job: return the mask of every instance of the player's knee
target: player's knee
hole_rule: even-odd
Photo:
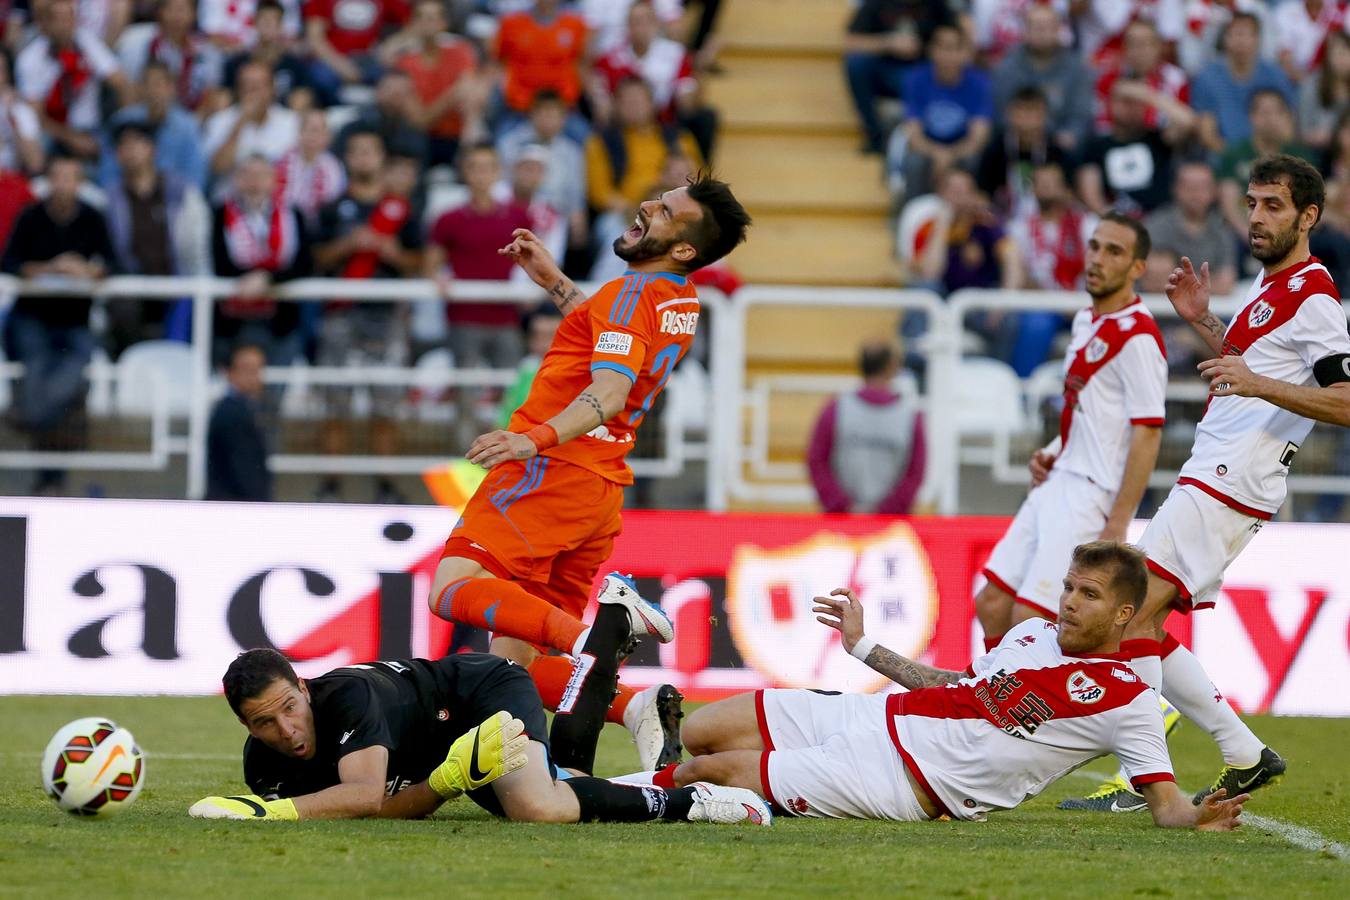
[[[674,782],[677,787],[684,787],[696,782],[705,781],[717,783],[721,768],[715,756],[697,756],[679,765],[674,774]]]
[[[476,561],[458,557],[448,557],[441,560],[436,569],[427,599],[429,610],[440,618],[450,621],[453,596],[456,586],[470,578],[482,577],[487,574],[486,570]]]
[[[681,727],[681,741],[689,754],[696,757],[705,756],[716,751],[716,736],[713,724],[716,717],[714,705],[699,708],[687,715]]]
[[[571,807],[559,801],[554,792],[530,792],[513,795],[508,802],[503,803],[503,809],[509,820],[519,822],[544,823],[568,823],[575,822],[577,818],[577,811],[574,803]]]

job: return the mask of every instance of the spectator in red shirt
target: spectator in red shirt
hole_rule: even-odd
[[[710,159],[717,128],[717,113],[704,104],[701,89],[690,54],[682,44],[659,34],[661,24],[652,0],[634,0],[628,12],[626,38],[597,61],[590,92],[593,119],[606,123],[610,117],[613,94],[619,83],[626,77],[640,77],[650,86],[661,120],[667,124],[680,124],[693,135],[704,159]]]
[[[418,115],[429,137],[429,165],[455,164],[461,139],[472,141],[485,133],[484,116],[491,88],[489,81],[478,73],[478,54],[469,41],[448,31],[445,9],[442,0],[417,0],[407,27],[384,43],[380,52],[381,59],[409,76],[418,102]]]
[[[587,32],[584,19],[576,13],[561,10],[559,0],[535,0],[533,11],[513,13],[502,18],[494,47],[494,55],[505,70],[503,96],[505,107],[498,131],[523,120],[537,91],[547,88],[556,91],[573,110],[582,91],[580,68],[586,50]],[[573,115],[567,133],[580,142],[585,140],[587,129],[584,121]]]
[[[1099,133],[1109,133],[1112,123],[1111,99],[1114,85],[1120,80],[1141,81],[1149,90],[1188,105],[1190,94],[1189,78],[1181,68],[1164,60],[1165,45],[1155,24],[1145,19],[1136,19],[1124,32],[1123,53],[1119,64],[1105,71],[1096,82],[1096,126]],[[1145,110],[1145,127],[1163,129],[1167,124],[1165,112],[1154,103]]]
[[[374,84],[383,70],[374,52],[386,29],[400,28],[409,20],[410,10],[406,0],[309,0],[304,10],[306,42],[312,55],[309,72],[311,84],[324,106],[338,102],[338,94],[343,84]]]
[[[815,425],[808,449],[808,468],[823,510],[836,514],[847,512],[902,515],[910,512],[924,476],[926,449],[922,417],[913,398],[902,397],[893,386],[900,367],[901,353],[894,340],[878,339],[863,345],[859,360],[864,382],[860,389],[840,395],[827,403]]]
[[[497,200],[493,190],[501,176],[498,154],[492,145],[485,143],[466,148],[461,158],[461,177],[471,193],[467,203],[442,215],[434,224],[428,241],[427,274],[444,285],[453,279],[507,281],[513,268],[512,260],[496,252],[511,242],[514,230],[532,227],[529,211],[513,199]],[[450,345],[458,367],[511,368],[517,364],[523,351],[518,326],[522,310],[507,304],[457,302],[449,304],[446,315],[450,324]],[[448,262],[451,276],[444,271]]]

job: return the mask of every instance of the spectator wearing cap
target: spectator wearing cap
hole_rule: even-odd
[[[1033,86],[1046,97],[1050,129],[1061,148],[1072,149],[1080,145],[1091,127],[1093,95],[1093,77],[1081,59],[1065,42],[1066,22],[1051,4],[1029,4],[1023,14],[1023,43],[1011,50],[993,71],[993,83],[997,116],[1005,122],[1013,96]]]
[[[893,338],[868,341],[861,349],[859,363],[864,385],[858,389],[841,393],[827,403],[816,421],[807,451],[808,470],[824,512],[902,515],[910,513],[923,479],[926,462],[926,445],[922,415],[914,398],[903,396],[894,387],[901,363],[901,351]]]
[[[904,79],[905,119],[892,135],[887,164],[898,193],[911,197],[927,193],[945,171],[958,164],[969,166],[976,164],[990,137],[993,117],[992,89],[987,75],[972,64],[970,44],[961,28],[955,25],[941,25],[934,30],[928,46],[928,60],[909,71]]]
[[[45,135],[57,149],[83,159],[95,159],[100,151],[96,133],[101,123],[99,96],[104,84],[108,85],[124,104],[132,98],[132,87],[121,70],[116,57],[99,38],[76,27],[76,14],[73,0],[49,0],[39,18],[39,33],[17,57],[15,65],[16,84],[19,94],[37,108]]]
[[[1258,90],[1270,89],[1281,92],[1291,104],[1294,100],[1294,87],[1280,67],[1260,57],[1261,42],[1260,21],[1255,15],[1238,11],[1223,31],[1220,43],[1222,55],[1205,66],[1192,80],[1191,105],[1201,115],[1200,132],[1205,144],[1213,150],[1221,150],[1225,145],[1243,140],[1251,136],[1247,109],[1251,96]]]
[[[216,276],[238,278],[235,296],[215,305],[214,345],[213,354],[218,364],[225,363],[230,347],[244,340],[263,347],[272,365],[288,365],[298,357],[301,349],[300,312],[297,303],[280,303],[267,296],[272,285],[312,274],[313,268],[309,238],[299,213],[283,199],[278,200],[273,163],[256,154],[237,165],[228,197],[214,209],[212,232],[212,254]]]
[[[430,154],[428,135],[422,121],[419,101],[408,73],[395,67],[384,72],[377,83],[373,102],[360,108],[356,117],[339,131],[335,148],[337,155],[345,158],[349,138],[352,134],[373,131],[379,135],[387,151],[415,158],[425,167]]]
[[[485,133],[484,117],[491,87],[489,80],[478,73],[478,57],[473,45],[462,37],[449,33],[443,0],[417,0],[407,27],[381,47],[381,57],[395,68],[407,73],[418,101],[416,109],[420,123],[428,133],[431,165],[455,164],[460,140],[467,135],[471,140]]]
[[[925,48],[938,26],[954,24],[955,18],[948,3],[941,0],[862,0],[849,23],[845,37],[845,69],[850,93],[863,127],[865,152],[880,153],[885,149],[886,135],[877,106],[881,98],[903,99],[903,81],[909,70],[923,60]]]
[[[308,70],[305,61],[295,51],[293,38],[287,31],[285,25],[286,11],[277,0],[262,0],[258,4],[253,22],[254,40],[251,45],[234,53],[227,59],[224,70],[224,84],[232,91],[237,89],[238,73],[245,63],[253,61],[265,64],[273,73],[275,95],[285,105],[292,105],[292,94],[299,90],[307,90],[309,85]]]
[[[86,437],[83,415],[86,388],[84,371],[96,343],[88,322],[91,304],[86,287],[77,284],[104,276],[114,259],[103,215],[78,198],[83,179],[83,166],[75,157],[55,155],[47,163],[48,197],[28,207],[17,219],[0,264],[0,270],[26,279],[45,280],[57,285],[73,282],[70,296],[19,296],[5,320],[4,341],[8,358],[24,365],[24,375],[19,384],[14,409],[16,423],[31,434],[34,450],[72,450],[84,445]],[[64,471],[44,470],[39,473],[35,493],[58,489],[64,483]]]
[[[563,216],[568,224],[568,245],[583,248],[588,239],[589,225],[587,213],[587,172],[583,147],[564,132],[568,112],[560,97],[552,90],[541,90],[535,96],[528,119],[499,136],[497,146],[502,165],[511,169],[527,147],[538,147],[548,154],[547,169],[538,195]]]
[[[262,156],[272,162],[277,161],[296,145],[298,139],[299,121],[296,113],[276,103],[272,71],[262,62],[250,62],[241,67],[238,76],[236,103],[210,116],[204,124],[202,142],[213,175],[220,177],[232,172],[243,160],[256,156]]]
[[[324,106],[339,102],[339,92],[343,85],[375,83],[383,69],[376,52],[380,41],[386,31],[401,28],[408,20],[411,11],[406,0],[310,0],[304,7],[305,41],[311,55],[309,72],[310,82]]]
[[[123,108],[112,116],[98,163],[98,181],[103,190],[109,190],[116,181],[116,161],[111,136],[121,124],[136,122],[145,125],[155,137],[157,168],[205,190],[208,178],[208,161],[202,150],[202,143],[196,118],[177,103],[177,90],[171,73],[164,63],[153,60],[145,64],[141,84],[142,103]]]
[[[195,29],[196,7],[194,0],[160,0],[154,24],[126,31],[117,45],[117,52],[125,75],[134,82],[139,82],[147,61],[156,60],[167,66],[177,86],[179,103],[188,110],[197,110],[211,92],[223,83],[224,55]]]
[[[153,130],[143,122],[131,121],[120,124],[113,137],[118,178],[107,194],[106,220],[117,269],[126,274],[157,276],[195,276],[212,274],[210,210],[199,188],[171,172],[160,171],[156,164]],[[119,297],[108,302],[108,347],[114,358],[134,342],[164,337],[165,315],[170,305],[161,300],[147,301]]]

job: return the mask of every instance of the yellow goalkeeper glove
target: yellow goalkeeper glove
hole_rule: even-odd
[[[467,791],[479,788],[524,766],[528,759],[526,751],[530,738],[524,732],[523,722],[504,711],[499,711],[454,742],[444,762],[435,769],[428,778],[428,785],[444,800],[450,800]]]
[[[275,820],[296,821],[299,817],[292,799],[265,800],[259,796],[250,794],[237,796],[214,796],[205,798],[192,805],[189,810],[189,815],[195,818],[245,820]]]

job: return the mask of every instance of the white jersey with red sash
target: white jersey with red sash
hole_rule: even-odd
[[[1032,618],[1011,629],[992,652],[973,661],[967,677],[956,684],[890,695],[886,706],[889,734],[907,768],[941,813],[960,819],[983,819],[989,811],[1011,809],[1045,789],[1050,784],[1097,757],[1116,753],[1136,789],[1148,783],[1174,780],[1158,697],[1129,667],[1130,650],[1081,656],[1063,653],[1057,642],[1058,625]]]
[[[1350,335],[1338,292],[1327,269],[1314,257],[1277,272],[1259,276],[1247,293],[1244,304],[1230,324],[1224,336],[1224,355],[1241,355],[1253,373],[1297,385],[1316,385],[1313,368],[1318,361],[1350,352]],[[1233,396],[1211,397],[1197,430],[1191,456],[1181,470],[1178,485],[1193,485],[1236,511],[1262,519],[1270,519],[1279,508],[1287,492],[1286,478],[1294,456],[1315,422],[1260,398]]]
[[[1132,425],[1160,426],[1164,423],[1167,368],[1161,331],[1143,303],[1138,298],[1123,310],[1096,317],[1090,309],[1079,311],[1073,322],[1070,345],[1066,357],[1064,403],[1060,425],[1062,449],[1055,463],[1055,470],[1074,472],[1113,493],[1119,489],[1130,444]]]

